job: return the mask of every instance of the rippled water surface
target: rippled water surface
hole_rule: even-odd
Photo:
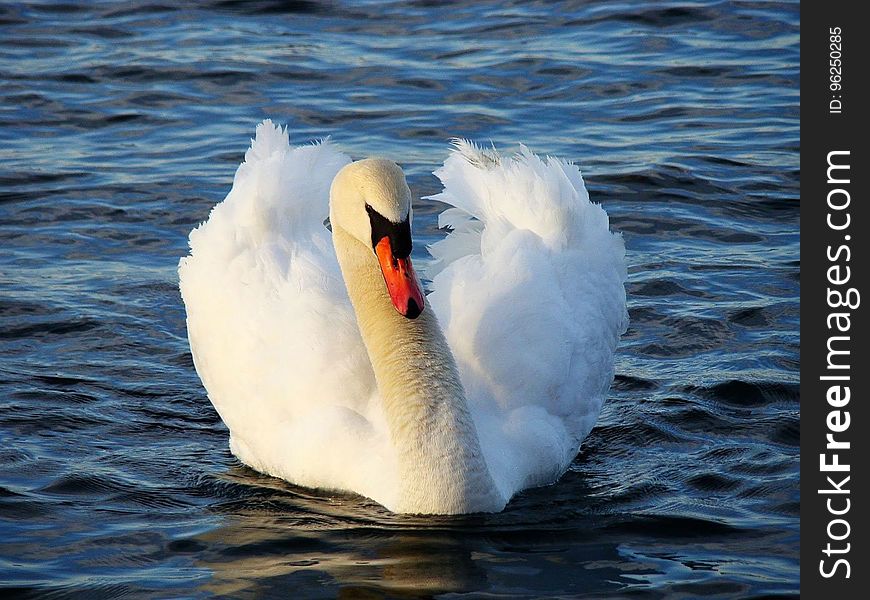
[[[798,584],[798,339],[799,27],[797,2],[464,2],[334,2],[225,0],[193,3],[131,2],[1,3],[0,8],[0,582],[0,594],[118,596],[419,597],[752,597],[796,593]],[[583,168],[593,199],[604,204],[628,248],[631,328],[622,340],[611,398],[568,473],[556,485],[523,493],[500,515],[426,519],[393,515],[361,498],[303,490],[244,468],[228,451],[226,430],[209,403],[192,365],[175,271],[189,232],[225,194],[257,122],[267,116],[289,125],[296,143],[330,135],[355,157],[379,153],[402,162],[416,198],[439,191],[431,172],[445,157],[452,135],[571,158]],[[433,202],[420,201],[416,224],[423,243],[438,239]]]

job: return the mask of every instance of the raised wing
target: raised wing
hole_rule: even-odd
[[[326,225],[330,184],[338,171],[351,160],[328,142],[291,148],[286,131],[266,120],[259,127],[226,199],[214,208],[208,220],[190,234],[190,256],[181,259],[179,267],[180,287],[187,310],[188,332],[196,368],[217,411],[232,433],[232,451],[254,467],[304,484],[335,488],[327,464],[331,455],[338,461],[357,451],[378,408],[375,381],[340,272]],[[318,455],[319,472],[309,473],[312,455]],[[340,481],[342,464],[337,466],[335,480]]]
[[[433,198],[452,206],[439,217],[439,226],[452,228],[450,235],[429,247],[435,260],[429,274],[433,282],[429,301],[438,315],[459,367],[490,467],[502,492],[509,496],[519,489],[551,482],[565,470],[596,421],[613,376],[613,354],[619,337],[626,329],[624,244],[620,235],[609,232],[609,220],[601,206],[591,203],[578,167],[557,158],[540,159],[523,146],[517,155],[506,157],[459,139],[444,166],[435,172],[445,189]]]

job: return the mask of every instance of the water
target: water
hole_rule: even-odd
[[[798,586],[799,4],[769,2],[543,3],[315,2],[194,2],[182,11],[160,2],[3,3],[0,7],[0,522],[0,578],[3,595],[203,597],[210,595],[304,597],[564,597],[755,597],[796,594]],[[330,135],[355,157],[379,153],[401,160],[417,198],[439,191],[433,175],[452,135],[493,142],[504,151],[523,141],[535,151],[569,157],[583,168],[593,198],[604,205],[628,246],[631,327],[618,354],[616,381],[602,417],[567,474],[555,486],[524,492],[500,515],[424,519],[392,515],[364,499],[297,488],[242,467],[227,450],[227,432],[209,404],[191,363],[175,270],[190,231],[226,193],[256,123],[265,116],[290,125],[296,143]],[[415,224],[424,243],[438,238],[434,203],[419,202]]]

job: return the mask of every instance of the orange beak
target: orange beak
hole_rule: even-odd
[[[393,305],[399,313],[408,318],[414,319],[422,312],[424,305],[424,296],[420,285],[411,263],[410,256],[403,258],[395,258],[389,237],[385,236],[377,243],[375,250]]]

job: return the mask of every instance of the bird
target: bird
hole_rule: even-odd
[[[627,330],[625,245],[601,206],[591,202],[578,166],[556,157],[539,157],[523,145],[512,156],[456,138],[443,165],[434,172],[444,189],[425,199],[446,205],[437,222],[448,233],[427,248],[429,256],[412,264],[414,203],[403,170],[390,159],[374,157],[354,161],[329,139],[293,147],[287,129],[268,119],[260,123],[227,195],[189,235],[189,254],[180,259],[178,271],[193,362],[213,406],[229,430],[231,454],[255,470],[306,487],[363,495],[395,513],[434,515],[500,512],[518,491],[555,483],[571,464],[598,417],[614,375],[614,358],[620,336]]]

